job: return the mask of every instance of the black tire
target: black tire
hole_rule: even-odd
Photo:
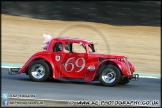
[[[130,80],[126,77],[124,77],[119,83],[120,85],[124,85],[130,82]]]
[[[118,84],[121,80],[121,73],[119,69],[119,68],[114,65],[106,65],[102,66],[99,72],[99,79],[100,83],[104,85],[105,86],[112,87]],[[116,76],[112,78],[116,78],[113,80],[115,81],[109,82],[104,81],[107,79],[103,80],[105,79],[103,78],[102,77],[104,73],[104,72],[108,72],[112,77],[113,75],[109,73],[114,73],[114,76]],[[106,70],[108,71],[105,71]]]
[[[48,64],[43,60],[39,60],[31,62],[28,68],[28,74],[31,80],[40,82],[45,81],[50,77],[50,75],[51,71],[50,73],[51,70]],[[44,74],[44,76],[43,74],[41,78],[34,78],[37,77],[33,75],[32,72],[32,68],[35,68],[33,67],[38,65],[38,66],[42,66],[44,71],[43,70]]]

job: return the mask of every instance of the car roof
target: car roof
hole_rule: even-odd
[[[51,39],[54,41],[60,41],[67,42],[78,43],[82,42],[84,44],[90,44],[94,42],[91,41],[82,39],[76,38],[62,37],[59,37]]]

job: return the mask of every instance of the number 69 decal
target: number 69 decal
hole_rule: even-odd
[[[75,72],[79,72],[83,70],[85,66],[85,62],[84,58],[78,58],[75,62],[75,64],[70,62],[70,60],[74,59],[76,57],[72,57],[70,58],[66,61],[64,66],[65,70],[65,71],[70,72],[72,72],[74,70],[74,66],[77,66],[79,68],[81,68]],[[83,64],[80,66],[78,65],[78,61],[81,60],[82,60]],[[69,70],[67,70],[67,66],[69,65],[70,65],[73,67]]]

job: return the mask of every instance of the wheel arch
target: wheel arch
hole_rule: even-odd
[[[121,70],[122,70],[122,66],[121,63],[118,62],[113,60],[106,60],[102,62],[98,65],[97,70],[95,74],[95,76],[94,80],[97,80],[98,78],[98,76],[101,70],[101,67],[105,65],[111,65],[109,64],[116,66],[119,70],[122,76],[123,74]]]
[[[28,69],[30,64],[35,61],[40,60],[41,60],[47,63],[50,68],[50,72],[52,76],[53,71],[52,73],[53,69],[51,64],[47,59],[43,58],[36,58],[32,60],[27,67],[25,71],[26,75],[28,75]]]

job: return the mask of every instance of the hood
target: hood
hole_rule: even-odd
[[[121,59],[127,57],[125,56],[114,55],[104,54],[93,53],[89,55],[92,55],[90,56],[102,58],[113,59],[118,59],[116,58]]]

